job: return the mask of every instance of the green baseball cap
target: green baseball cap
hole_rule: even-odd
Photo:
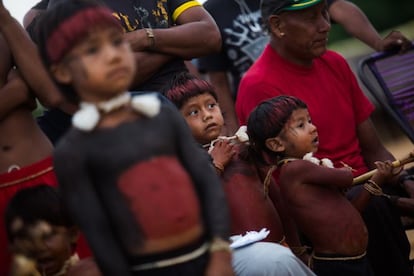
[[[291,11],[305,9],[309,7],[313,6],[325,0],[261,0],[261,5],[260,3],[262,16],[263,21],[267,20],[267,18],[271,15],[277,14],[283,11]]]

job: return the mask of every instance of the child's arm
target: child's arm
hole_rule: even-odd
[[[283,165],[282,170],[284,171],[285,179],[293,179],[298,182],[313,185],[332,187],[345,188],[350,186],[353,182],[353,175],[351,170],[342,168],[340,169],[326,167],[319,165],[313,163],[306,160],[296,160]]]
[[[36,95],[43,104],[48,107],[55,107],[60,105],[64,102],[63,97],[59,92],[56,86],[50,77],[40,58],[36,47],[29,37],[27,33],[19,23],[11,16],[9,12],[4,6],[2,1],[0,1],[0,31],[7,42],[14,58],[16,65],[31,88],[35,91]]]
[[[393,173],[393,169],[391,161],[387,161],[383,162],[378,160],[375,164],[377,168],[377,172],[373,175],[371,179],[367,181],[364,185],[364,187],[359,194],[354,197],[351,201],[355,208],[361,212],[365,207],[369,201],[372,195],[378,194],[379,196],[382,191],[381,186],[394,176]]]
[[[115,237],[114,233],[110,230],[112,227],[107,217],[105,208],[90,180],[87,170],[88,166],[81,146],[75,146],[67,140],[63,140],[60,145],[56,148],[54,156],[54,166],[58,179],[60,192],[64,201],[76,222],[86,237],[97,263],[102,271],[104,275],[129,275],[130,272],[118,240]],[[73,139],[73,136],[68,137]]]
[[[214,147],[210,153],[211,156],[213,160],[213,164],[216,170],[219,175],[223,173],[227,164],[231,161],[232,157],[235,155],[235,151],[233,150],[233,146],[234,145],[230,144],[230,141],[218,140],[214,145]]]

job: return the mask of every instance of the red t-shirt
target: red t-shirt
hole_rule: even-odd
[[[291,95],[299,98],[307,104],[313,123],[317,126],[320,142],[317,156],[331,159],[337,167],[343,167],[339,162],[344,162],[356,170],[355,175],[365,173],[368,169],[363,159],[356,131],[356,126],[369,118],[374,108],[373,104],[369,101],[360,88],[354,75],[345,59],[335,52],[327,51],[320,57],[315,59],[312,67],[303,67],[284,60],[268,44],[260,57],[247,72],[241,81],[236,102],[236,111],[241,124],[246,124],[249,113],[263,100],[280,95]]]

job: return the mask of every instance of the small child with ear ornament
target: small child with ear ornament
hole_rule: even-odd
[[[280,186],[283,198],[287,201],[289,210],[299,229],[310,241],[313,249],[309,263],[316,275],[373,275],[370,265],[366,257],[366,252],[368,241],[368,232],[360,213],[373,195],[382,190],[380,186],[393,176],[393,168],[390,161],[382,162],[376,162],[377,172],[365,183],[363,191],[350,202],[342,190],[353,185],[353,175],[350,169],[344,168],[333,168],[331,164],[325,160],[326,167],[322,164],[316,164],[309,154],[317,151],[319,143],[317,128],[312,123],[306,104],[299,99],[291,96],[279,96],[261,102],[250,114],[247,127],[251,145],[256,154],[263,162],[276,168],[276,180]]]

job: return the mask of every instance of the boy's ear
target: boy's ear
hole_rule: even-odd
[[[266,139],[265,144],[268,149],[274,152],[282,152],[286,149],[285,148],[283,141],[278,137],[272,137],[274,138],[270,138]]]
[[[72,81],[72,75],[65,64],[61,63],[57,64],[55,64],[51,65],[51,70],[50,68],[51,73],[57,82],[64,84],[70,84]]]

